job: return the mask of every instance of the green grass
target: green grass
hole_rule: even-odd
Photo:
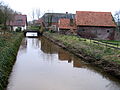
[[[38,26],[32,26],[28,29],[35,30],[40,30],[40,27]]]
[[[107,42],[107,45],[114,47],[120,48],[120,41],[108,40],[99,40],[99,43],[101,43],[105,45],[106,45]],[[98,41],[97,40],[97,42],[98,42]]]
[[[100,40],[102,41],[110,43],[108,42],[112,43],[117,44],[120,46],[120,41],[110,40]]]
[[[14,64],[18,49],[22,39],[23,34],[22,33],[8,32],[4,34],[0,34],[0,90],[4,90],[4,89],[6,86],[8,82],[8,78],[10,73],[12,69],[13,64]]]
[[[65,45],[73,48],[77,48],[75,49],[79,52],[81,52],[85,55],[88,55],[94,58],[98,59],[102,59],[114,62],[120,64],[120,59],[119,54],[120,56],[120,50],[115,49],[107,47],[103,45],[100,45],[93,43],[93,40],[90,41],[89,39],[80,38],[76,36],[60,35],[61,34],[51,33],[47,33],[48,36],[55,39],[60,41],[61,42]],[[117,42],[115,41],[110,41],[115,43]]]

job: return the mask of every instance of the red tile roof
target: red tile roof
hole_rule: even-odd
[[[65,19],[61,18],[63,19],[59,19],[59,28],[62,29],[70,29],[74,28],[75,30],[75,20],[73,20],[73,26],[70,25],[70,19],[67,19],[63,18]]]
[[[41,24],[43,21],[40,17],[38,20],[34,20],[34,23],[37,24]]]
[[[40,25],[43,21],[41,17],[39,20],[38,18],[38,23],[40,23]]]
[[[111,12],[99,12],[85,11],[76,11],[76,25],[85,26],[103,26],[116,27],[116,25],[113,19]]]

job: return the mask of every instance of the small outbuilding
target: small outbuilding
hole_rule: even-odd
[[[59,19],[58,28],[59,33],[65,34],[70,33],[75,33],[76,30],[75,21],[74,19],[70,19],[62,18],[63,19]]]

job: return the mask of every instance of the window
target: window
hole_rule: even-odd
[[[17,20],[17,24],[21,24],[23,21],[24,20],[19,20],[21,19]]]
[[[108,33],[111,31],[107,30],[107,34]]]
[[[82,31],[85,31],[85,29],[82,29]]]

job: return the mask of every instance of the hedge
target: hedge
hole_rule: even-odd
[[[0,36],[0,90],[4,90],[6,87],[8,83],[8,79],[11,72],[13,66],[16,59],[17,53],[22,40],[23,34],[21,33],[8,33],[8,34],[4,36]]]

